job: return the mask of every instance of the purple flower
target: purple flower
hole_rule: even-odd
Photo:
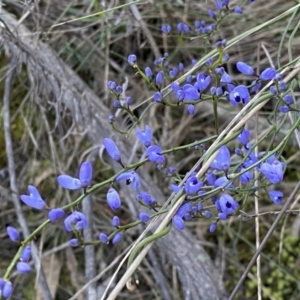
[[[290,111],[290,108],[289,107],[284,105],[285,106],[281,106],[277,109],[282,113],[286,113]]]
[[[109,115],[109,122],[113,123],[115,121],[115,117],[113,115]]]
[[[214,161],[212,162],[211,167],[220,171],[225,171],[229,169],[231,162],[230,153],[227,147],[225,146],[221,146],[219,152],[216,157]]]
[[[188,105],[187,109],[189,114],[192,115],[194,115],[195,111],[195,106],[193,104],[189,104],[191,105]]]
[[[61,218],[65,215],[65,211],[63,209],[59,208],[54,208],[56,209],[51,209],[48,214],[48,217],[51,222],[54,222]]]
[[[119,94],[121,94],[123,92],[123,88],[121,86],[117,86],[116,88],[116,92]]]
[[[146,157],[150,160],[148,161],[153,162],[157,164],[164,164],[165,160],[164,156],[161,154],[162,150],[159,146],[155,145],[151,145],[153,146],[148,147],[146,151]]]
[[[252,67],[243,62],[239,61],[240,62],[237,62],[236,66],[239,71],[240,72],[244,74],[245,75],[253,75],[254,73],[254,71]]]
[[[26,245],[22,251],[20,258],[21,261],[26,262],[30,259],[31,253],[31,247],[28,245]]]
[[[92,177],[92,167],[91,163],[87,161],[82,163],[80,168],[79,175],[79,180],[78,178],[74,178],[68,175],[61,175],[57,177],[57,180],[60,186],[66,189],[74,190],[79,189],[83,187],[87,187],[91,183]]]
[[[132,103],[132,98],[131,97],[127,97],[125,101],[126,105],[130,106]]]
[[[190,30],[187,24],[183,23],[178,23],[177,28],[177,29],[181,34],[181,32],[190,33]]]
[[[174,94],[176,94],[179,89],[180,91],[180,87],[178,83],[176,82],[172,82],[171,84],[171,88]]]
[[[207,218],[211,218],[212,217],[212,213],[210,211],[206,210],[203,212],[203,215]]]
[[[253,176],[251,172],[249,171],[248,171],[244,173],[240,176],[240,182],[243,184],[248,184],[253,178]],[[243,170],[244,169],[240,170],[243,171]]]
[[[170,187],[175,194],[177,194],[182,191],[182,188],[181,188],[174,184],[171,184]]]
[[[185,97],[185,94],[183,90],[178,90],[176,93],[176,97],[178,101],[183,101]]]
[[[242,104],[246,104],[249,102],[250,98],[249,92],[247,87],[243,85],[240,85],[236,87],[230,92],[229,98],[232,104],[235,106],[240,102],[244,103]]]
[[[276,76],[276,70],[272,68],[268,68],[264,70],[261,74],[259,78],[264,81],[271,80]]]
[[[175,215],[180,216],[182,218],[191,210],[192,206],[192,202],[187,202],[183,204],[182,204],[177,211]]]
[[[147,125],[146,124],[144,132],[143,130],[142,132],[137,126],[136,129],[136,133],[139,139],[143,144],[145,147],[149,147],[151,144],[152,136],[152,132],[151,128]]]
[[[251,93],[254,93],[260,89],[262,85],[261,82],[254,81],[250,84],[253,85],[250,90]]]
[[[157,73],[156,78],[156,84],[157,86],[161,86],[163,83],[164,73],[165,72],[161,71]]]
[[[108,190],[107,197],[107,202],[111,209],[114,210],[118,209],[121,205],[121,201],[119,195],[115,189],[111,188]]]
[[[250,135],[250,131],[243,129],[241,133],[239,134],[237,138],[240,143],[244,146],[246,146],[249,141]]]
[[[2,296],[5,298],[9,297],[11,295],[12,291],[12,283],[9,281],[5,281],[5,283],[2,289]]]
[[[214,184],[216,180],[216,176],[213,172],[212,170],[208,170],[207,173],[207,184],[211,186],[214,185]]]
[[[215,4],[217,8],[217,9],[222,10],[224,5],[222,0],[215,0]]]
[[[121,157],[120,152],[115,143],[112,139],[108,138],[106,138],[103,140],[103,144],[111,158],[116,161],[120,163],[121,161]]]
[[[242,14],[243,12],[244,11],[240,8],[242,7],[237,6],[234,8],[234,12],[238,14]]]
[[[218,213],[218,218],[221,220],[226,220],[228,216],[227,215],[226,213]]]
[[[216,16],[213,10],[209,9],[211,10],[208,10],[208,14],[210,18],[215,19],[216,17]]]
[[[197,82],[195,86],[200,92],[203,92],[207,88],[211,81],[211,77],[210,76],[206,76],[205,78],[205,75],[201,73],[200,72],[197,76]]]
[[[76,211],[75,211],[67,217],[64,221],[65,229],[69,232],[73,231],[72,224],[74,228],[75,227],[76,230],[80,231],[86,228],[87,226],[87,221],[85,216],[83,213]]]
[[[287,87],[285,81],[284,83],[283,81],[279,83],[279,89],[281,92],[285,91]]]
[[[116,244],[116,243],[120,242],[123,237],[123,233],[121,232],[119,232],[115,234],[112,240],[112,244]]]
[[[222,194],[219,200],[219,204],[220,206],[221,212],[225,213],[226,215],[233,214],[239,206],[237,202],[229,195],[224,193],[225,194]]]
[[[74,238],[74,239],[69,240],[69,244],[71,247],[75,247],[79,246],[79,242],[78,239]]]
[[[172,218],[172,222],[175,227],[179,230],[183,230],[185,226],[185,224],[183,218],[177,215],[176,215]]]
[[[192,176],[186,180],[185,187],[186,193],[189,195],[193,194],[199,191],[203,184],[200,180],[199,182],[197,178],[198,177]]]
[[[103,243],[107,244],[108,242],[108,238],[106,234],[102,233],[100,233],[99,236],[99,240]]]
[[[141,212],[139,215],[139,219],[143,222],[145,223],[149,221],[150,220],[150,216],[146,213],[145,212]]]
[[[153,76],[153,74],[151,68],[147,67],[145,69],[145,73],[147,77],[151,80]]]
[[[46,205],[45,200],[44,202],[35,186],[29,185],[28,188],[29,196],[27,195],[21,195],[20,198],[26,205],[34,208],[40,210],[42,210]]]
[[[126,185],[131,185],[129,184],[133,183],[133,190],[136,190],[138,187],[140,183],[140,180],[138,175],[134,170],[130,170],[132,171],[125,172],[117,176],[116,181],[118,182],[124,179],[126,180]],[[151,146],[148,148],[149,149]]]
[[[188,101],[199,100],[200,98],[200,94],[196,88],[192,85],[190,84],[186,84],[183,86],[183,90],[185,95],[184,99]]]
[[[111,90],[115,90],[116,86],[116,83],[112,81],[108,81],[107,86],[108,84],[108,86]]]
[[[162,102],[163,98],[162,94],[159,92],[155,92],[153,96],[154,101],[158,103]]]
[[[120,225],[120,220],[118,216],[114,216],[112,219],[112,225],[115,227],[119,227]]]
[[[289,105],[293,104],[293,99],[291,95],[289,94],[288,94],[284,96],[283,99],[285,103]]]
[[[271,88],[269,89],[272,94],[275,95],[277,94],[277,88],[273,85],[269,87]]]
[[[0,277],[0,290],[1,292],[5,284],[5,280],[4,279]]]
[[[234,188],[233,187],[233,185],[226,176],[223,176],[219,178],[214,182],[214,187],[217,188],[222,186],[226,189]]]
[[[152,198],[150,194],[144,191],[143,191],[138,195],[136,196],[138,197],[136,197],[138,201],[139,201],[143,200],[146,205],[148,206],[152,206],[156,205],[157,201],[156,200]]]
[[[264,176],[268,179],[270,183],[276,184],[283,180],[283,168],[281,163],[277,161],[272,164],[266,163],[262,163],[260,167],[260,170]]]
[[[217,227],[217,223],[212,223],[209,228],[209,232],[211,233],[215,232],[215,231]]]
[[[18,272],[22,274],[26,274],[30,272],[31,271],[31,267],[25,262],[18,262],[16,267]]]
[[[136,55],[132,54],[128,56],[128,62],[130,65],[134,65],[136,63],[137,59]]]
[[[184,67],[183,63],[179,63],[178,68],[180,72],[184,71]]]
[[[19,233],[15,228],[11,226],[7,226],[6,228],[7,232],[8,235],[11,240],[15,242],[18,242],[20,237]]]
[[[279,191],[272,190],[268,192],[270,198],[275,204],[280,205],[282,203],[283,193]]]
[[[171,27],[170,25],[163,25],[161,28],[162,32],[166,34],[170,33],[172,28]]]

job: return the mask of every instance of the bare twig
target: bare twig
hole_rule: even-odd
[[[277,225],[281,219],[285,214],[287,210],[300,188],[300,181],[299,181],[288,199],[282,208],[280,212],[276,218],[274,222],[268,231],[261,243],[259,247],[256,251],[245,270],[239,280],[232,292],[228,300],[232,300],[238,291],[255,262],[258,256],[259,256],[267,242],[271,236]]]

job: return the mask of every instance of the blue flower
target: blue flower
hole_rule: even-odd
[[[240,62],[237,62],[236,66],[239,71],[240,72],[244,74],[245,75],[253,75],[254,73],[254,71],[252,67],[243,62],[239,61]]]
[[[11,240],[15,242],[18,242],[20,238],[19,232],[15,228],[11,226],[7,226],[6,228],[7,232],[8,235]]]
[[[177,29],[181,34],[181,32],[190,33],[190,30],[187,24],[183,23],[178,23],[177,28]]]
[[[145,212],[141,212],[139,215],[139,219],[143,222],[145,223],[149,221],[150,220],[150,216],[146,213]]]
[[[148,161],[153,162],[157,164],[164,164],[165,160],[164,156],[161,154],[162,150],[159,146],[155,145],[151,145],[153,146],[148,147],[146,151],[146,157],[150,160]]]
[[[212,213],[210,211],[206,210],[203,212],[203,215],[207,218],[211,218],[212,217]]]
[[[208,12],[209,17],[213,19],[217,18],[216,17],[216,16],[213,10],[209,9]]]
[[[120,152],[115,143],[112,139],[108,138],[104,138],[103,143],[103,144],[111,158],[116,161],[120,163],[121,161],[121,157]]]
[[[163,25],[161,28],[162,32],[166,34],[170,33],[172,29],[170,25]]]
[[[117,86],[115,82],[111,81],[108,81],[107,86],[108,84],[108,86],[111,90],[115,90],[116,86]]]
[[[160,103],[162,101],[163,97],[161,93],[159,92],[155,92],[153,96],[154,101],[158,103]]]
[[[293,104],[293,99],[291,95],[289,94],[288,94],[284,96],[283,99],[285,103],[289,105]]]
[[[289,107],[284,105],[285,106],[281,106],[277,109],[282,113],[286,113],[290,111],[290,108]]]
[[[196,176],[190,176],[186,181],[185,186],[185,190],[188,195],[194,194],[194,193],[198,192],[203,185],[203,184],[200,180],[199,182]]]
[[[187,101],[199,100],[200,98],[200,94],[196,88],[192,85],[190,84],[186,84],[183,86],[183,90],[185,95],[184,99]]]
[[[72,225],[74,226],[76,230],[80,231],[86,228],[87,226],[87,221],[85,216],[83,213],[76,211],[75,211],[67,217],[64,221],[65,229],[69,232],[73,231]]]
[[[227,215],[232,214],[236,211],[239,206],[237,202],[229,195],[224,193],[225,194],[222,194],[219,200],[219,204],[221,211]]]
[[[69,239],[69,244],[71,247],[75,247],[79,246],[79,240],[75,238],[70,240]]]
[[[243,184],[248,184],[253,178],[253,176],[251,172],[249,171],[248,171],[244,173],[240,176],[240,182]],[[243,170],[242,168],[241,173]]]
[[[252,86],[250,90],[251,93],[254,93],[260,89],[262,85],[261,82],[253,81],[251,84]]]
[[[250,97],[249,92],[247,87],[243,85],[240,85],[236,87],[231,91],[229,96],[231,103],[235,106],[240,102],[244,103],[242,104],[247,104],[249,101]]]
[[[40,210],[42,210],[46,205],[45,200],[44,202],[35,186],[29,185],[28,188],[29,196],[27,195],[21,195],[20,198],[26,205],[34,208]]]
[[[141,131],[137,126],[136,129],[136,133],[139,139],[143,144],[145,147],[149,147],[151,144],[152,136],[152,132],[151,128],[147,125],[145,127],[145,131]]]
[[[272,164],[266,163],[262,163],[260,167],[260,170],[264,176],[268,179],[270,183],[276,184],[283,180],[283,168],[281,163],[277,161],[276,162]]]
[[[200,72],[197,76],[197,84],[196,82],[195,87],[201,92],[203,92],[209,85],[211,81],[211,77],[210,76],[206,76],[205,78],[205,75],[201,73]]]
[[[119,232],[115,234],[112,240],[112,244],[116,244],[116,243],[120,242],[123,237],[123,233],[121,232]]]
[[[171,88],[174,94],[176,94],[177,91],[180,90],[180,87],[178,83],[176,82],[172,82],[171,84]]]
[[[133,183],[133,190],[136,190],[138,187],[140,183],[140,180],[138,175],[134,170],[130,170],[132,171],[125,172],[117,176],[116,181],[118,182],[124,179],[126,180],[126,185],[131,185],[129,184]]]
[[[270,198],[275,204],[280,205],[282,203],[283,193],[279,191],[272,190],[268,192]]]
[[[175,227],[179,230],[183,230],[185,226],[185,224],[183,218],[177,215],[176,215],[172,218],[172,222]]]
[[[164,73],[163,71],[159,71],[156,76],[156,84],[157,86],[161,86],[163,83]]]
[[[211,233],[215,232],[215,231],[217,227],[217,223],[212,223],[209,228],[209,232]]]
[[[177,186],[178,185],[172,184],[171,183],[170,187],[175,194],[177,194],[182,191],[182,188]]]
[[[259,78],[264,81],[271,80],[276,76],[276,70],[272,68],[268,68],[264,70],[261,74]]]
[[[134,65],[136,63],[137,59],[136,55],[132,54],[128,56],[128,62],[130,65]]]
[[[112,219],[112,225],[115,227],[119,227],[120,225],[120,220],[118,216],[114,216]]]
[[[151,80],[153,76],[153,74],[151,68],[147,67],[145,69],[145,73],[147,77]]]
[[[107,244],[108,242],[108,238],[106,234],[102,233],[100,233],[99,236],[99,240],[103,243]]]
[[[107,202],[111,209],[114,210],[118,209],[121,205],[121,201],[119,195],[115,189],[111,188],[108,190],[107,197]]]
[[[151,207],[152,206],[156,205],[157,201],[156,200],[152,198],[150,194],[144,191],[143,191],[138,195],[137,195],[136,199],[139,201],[143,200],[146,205]]]
[[[188,105],[187,109],[189,114],[192,115],[194,115],[195,111],[195,106],[193,104],[189,104],[191,105]]]
[[[242,14],[243,12],[244,11],[240,8],[242,7],[237,6],[234,8],[234,12],[238,14]]]
[[[223,176],[214,181],[214,187],[217,188],[223,186],[224,186],[225,189],[228,189],[233,188],[233,185],[226,176]]]
[[[31,247],[28,245],[26,245],[22,251],[20,258],[21,261],[26,262],[30,259],[31,253]]]
[[[220,171],[225,171],[229,169],[231,162],[230,153],[227,147],[225,146],[221,146],[217,155],[214,161],[212,162],[211,167]]]
[[[18,272],[22,274],[26,274],[30,272],[31,271],[31,267],[25,262],[18,262],[16,267]]]
[[[61,175],[57,177],[57,180],[60,186],[67,189],[74,190],[79,189],[83,187],[87,187],[91,183],[92,177],[92,166],[90,162],[83,162],[81,165],[79,175],[79,180],[78,178],[74,178],[68,175]]]
[[[132,98],[131,97],[127,97],[125,101],[126,105],[130,106],[132,103]]]
[[[216,180],[216,176],[213,172],[212,170],[208,170],[207,173],[207,181],[208,185],[212,186],[212,184],[213,186]]]
[[[241,133],[239,134],[237,138],[240,143],[244,146],[247,146],[247,144],[249,141],[250,135],[250,131],[243,129]]]
[[[61,218],[65,215],[65,211],[63,209],[59,208],[54,208],[49,211],[48,216],[49,220],[52,222],[56,221]]]
[[[4,298],[8,298],[11,295],[12,291],[12,283],[10,281],[6,281],[2,280],[4,281],[3,288],[1,289],[2,291],[2,295]]]

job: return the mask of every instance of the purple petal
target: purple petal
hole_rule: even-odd
[[[52,222],[56,221],[61,218],[65,215],[65,211],[63,209],[59,208],[55,208],[55,209],[50,210],[48,214],[48,217],[51,222]]]
[[[7,233],[10,239],[15,242],[18,242],[20,237],[19,233],[15,228],[11,226],[7,226],[6,231],[7,229]]]
[[[68,175],[61,175],[57,177],[57,180],[60,186],[66,189],[72,190],[76,190],[81,188],[82,186],[80,180],[76,178],[74,178]]]
[[[108,138],[105,138],[103,141],[104,146],[106,149],[111,158],[116,161],[119,162],[121,161],[121,156],[119,150],[116,145],[114,141]]]
[[[31,271],[31,267],[25,262],[18,262],[16,267],[19,273],[24,274],[26,274],[30,272]]]
[[[90,185],[92,179],[92,175],[93,171],[91,163],[87,161],[88,162],[83,162],[80,168],[79,176],[79,180],[80,180],[82,186],[86,187],[86,186]]]

